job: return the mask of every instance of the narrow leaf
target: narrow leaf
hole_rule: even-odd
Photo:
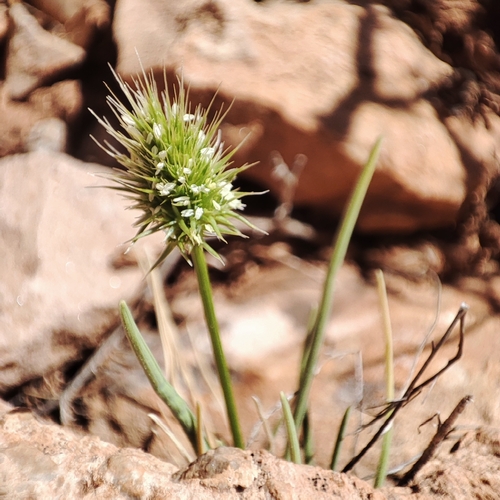
[[[296,464],[301,464],[301,459],[299,441],[296,428],[294,423],[292,414],[288,400],[284,392],[280,392],[280,396],[285,424],[287,432],[289,446],[291,457],[292,462]]]
[[[187,404],[165,378],[157,362],[146,343],[135,322],[132,314],[125,301],[120,301],[120,313],[124,329],[127,337],[141,365],[153,388],[158,395],[167,405],[181,425],[195,450],[197,449],[197,443],[196,420],[192,412]]]
[[[296,428],[300,428],[307,410],[308,400],[318,358],[324,339],[327,323],[329,319],[332,305],[335,278],[344,260],[351,237],[364,199],[375,170],[381,146],[381,139],[378,139],[374,146],[357,182],[346,206],[344,214],[336,233],[333,253],[329,265],[316,320],[311,333],[311,341],[303,374],[300,381],[294,417]]]

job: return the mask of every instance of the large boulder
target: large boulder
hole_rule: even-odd
[[[141,286],[142,274],[137,267],[116,268],[112,260],[126,249],[119,246],[133,236],[134,215],[124,210],[124,203],[116,193],[108,189],[91,189],[106,182],[102,179],[89,174],[103,173],[104,168],[97,165],[83,163],[66,155],[41,151],[2,158],[0,162],[0,250],[3,271],[0,286],[0,395],[29,381],[46,375],[79,360],[82,353],[95,348],[106,331],[117,322],[117,307],[120,299],[131,300]]]
[[[344,205],[349,192],[377,137],[383,136],[384,142],[380,161],[359,222],[360,230],[408,232],[452,225],[466,196],[469,165],[467,159],[433,106],[436,89],[451,77],[453,69],[426,49],[408,26],[392,17],[389,10],[380,6],[362,7],[341,2],[291,3],[214,0],[193,0],[182,2],[119,0],[116,5],[113,28],[118,50],[117,70],[127,79],[141,71],[141,62],[145,69],[157,71],[161,80],[164,65],[169,76],[176,72],[190,85],[193,99],[206,102],[218,88],[217,102],[236,100],[226,120],[224,131],[225,140],[235,145],[250,133],[236,160],[261,161],[247,173],[276,192],[280,190],[279,183],[273,178],[270,158],[275,149],[291,165],[296,154],[305,154],[308,160],[295,193],[295,204],[313,206],[327,215],[337,216]]]
[[[323,498],[382,500],[385,496],[361,480],[351,476],[308,466],[298,466],[281,460],[264,451],[254,452],[228,448],[222,448],[209,452],[180,472],[175,467],[139,450],[117,448],[94,437],[83,436],[57,426],[38,421],[28,413],[6,413],[10,410],[2,405],[0,413],[0,488],[5,497],[21,499],[31,498],[118,499],[140,498],[171,500],[178,499],[221,500],[239,498],[254,500],[265,498],[299,498],[305,500]]]
[[[312,500],[327,499],[393,499],[422,500],[437,497],[461,499],[476,498],[496,498],[499,486],[498,432],[483,428],[469,433],[455,445],[453,454],[445,451],[426,465],[411,488],[391,487],[375,490],[366,482],[353,476],[306,465],[296,465],[279,459],[264,451],[244,451],[232,448],[221,448],[210,451],[181,470],[139,450],[120,448],[48,423],[39,421],[27,412],[13,412],[0,400],[0,488],[5,498],[62,498],[114,500],[134,498],[221,500],[241,498],[252,500],[268,498]]]

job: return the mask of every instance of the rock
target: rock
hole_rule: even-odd
[[[186,468],[174,474],[173,479],[189,486],[200,485],[213,491],[217,498],[225,498],[227,493],[235,495],[239,492],[246,498],[283,498],[311,500],[320,498],[365,499],[382,500],[384,495],[374,490],[363,481],[351,476],[310,466],[298,466],[279,459],[265,451],[252,452],[231,448],[219,448],[210,451],[200,457]]]
[[[36,123],[30,131],[25,147],[26,151],[45,151],[60,152],[62,153],[66,151],[67,137],[67,126],[65,122],[58,118],[47,118]]]
[[[412,485],[413,496],[414,500],[425,500],[431,498],[466,499],[471,498],[485,499],[497,497],[500,486],[500,468],[498,460],[500,437],[497,429],[481,428],[477,430],[466,433],[458,440],[454,440],[451,446],[445,446],[439,456],[429,462],[420,473]],[[405,499],[409,491],[398,488],[392,491],[396,498],[400,495]],[[390,493],[387,489],[383,493]]]
[[[382,155],[359,221],[359,229],[372,232],[408,232],[451,225],[455,222],[467,191],[467,165],[455,140],[437,114],[428,97],[452,75],[452,68],[431,54],[408,26],[392,17],[385,7],[371,5],[364,7],[337,2],[315,4],[213,0],[194,0],[182,3],[153,1],[147,11],[136,0],[119,0],[116,5],[113,29],[118,48],[118,71],[127,79],[141,71],[136,51],[145,68],[157,71],[160,79],[165,64],[170,76],[177,70],[190,85],[193,100],[207,101],[207,96],[219,89],[217,102],[236,100],[224,124],[224,139],[234,145],[251,132],[236,158],[240,161],[261,161],[247,173],[276,193],[281,187],[271,176],[270,160],[273,150],[278,150],[289,165],[297,153],[305,154],[308,160],[297,187],[295,203],[314,207],[331,216],[339,216],[349,192],[377,137],[384,136]]]
[[[177,472],[175,467],[141,451],[132,449],[119,449],[96,438],[81,435],[54,425],[38,421],[30,413],[15,411],[4,415],[0,423],[0,490],[5,497],[18,499],[37,498],[113,499],[144,498],[169,500],[194,498],[204,500],[244,498],[249,500],[266,498],[315,499],[319,498],[366,499],[381,500],[385,497],[358,478],[307,466],[298,466],[280,460],[266,452],[254,452],[223,448],[209,452],[182,471]]]
[[[55,79],[62,73],[80,66],[84,60],[86,54],[82,48],[44,30],[22,4],[16,2],[9,8],[9,15],[12,22],[12,33],[9,40],[6,61],[6,79],[5,83],[9,96],[13,99],[24,99],[35,89]]]
[[[2,402],[0,410],[0,490],[5,497],[22,500],[30,498],[61,498],[118,500],[130,498],[224,500],[239,498],[254,500],[268,498],[298,499],[302,500],[326,498],[375,500],[392,499],[424,500],[435,497],[460,499],[475,498],[496,498],[499,486],[498,446],[499,440],[498,431],[484,428],[465,434],[462,439],[443,449],[436,458],[426,465],[411,488],[389,487],[374,491],[366,482],[352,476],[305,465],[296,465],[279,459],[264,451],[244,451],[232,448],[219,448],[208,452],[181,470],[139,450],[119,448],[93,437],[85,436],[49,423],[38,420],[28,412],[10,408]]]
[[[105,28],[110,24],[111,9],[107,2],[103,0],[31,0],[30,3],[63,25],[68,40],[75,44],[87,49],[94,39],[96,32]]]
[[[6,497],[23,499],[32,498],[116,499],[137,498],[182,498],[175,495],[182,492],[182,487],[171,482],[169,478],[176,468],[138,450],[128,449],[118,449],[114,446],[100,441],[96,438],[81,435],[54,425],[38,421],[27,412],[13,412],[3,416],[1,423],[0,442],[2,460],[0,462],[0,489]]]
[[[3,158],[0,162],[0,254],[2,258],[2,268],[6,270],[0,283],[0,330],[5,333],[0,337],[0,395],[31,380],[44,376],[79,359],[83,350],[94,349],[102,336],[117,320],[117,307],[120,299],[130,300],[141,286],[142,273],[135,267],[113,268],[112,257],[121,252],[117,247],[134,235],[133,215],[123,209],[124,205],[118,194],[108,189],[89,189],[90,186],[104,185],[105,181],[90,175],[106,171],[102,167],[77,161],[66,155],[46,152],[37,152]]]
[[[27,102],[13,101],[7,95],[7,89],[5,85],[0,85],[0,111],[3,117],[0,123],[0,157],[26,151],[26,142],[29,135],[36,123],[52,118],[61,119],[70,127],[74,125],[82,107],[83,100],[79,83],[74,80],[66,80],[47,87],[41,88],[32,92]]]
[[[9,23],[8,10],[6,5],[2,4],[1,6],[0,4],[0,43],[3,43],[8,31]]]
[[[59,118],[66,122],[68,125],[72,125],[78,119],[83,108],[83,99],[81,86],[79,81],[75,80],[64,80],[53,84],[49,87],[45,87],[34,90],[30,95],[28,102],[32,105],[34,109],[43,113],[48,117],[54,117]]]
[[[257,466],[253,461],[253,457],[244,451],[236,448],[226,448],[224,447],[209,451],[184,469],[179,471],[172,476],[175,481],[200,480],[202,485],[223,491],[228,491],[236,489],[245,489],[250,487],[259,476],[259,470]]]

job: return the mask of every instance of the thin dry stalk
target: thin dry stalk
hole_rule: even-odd
[[[342,472],[347,472],[351,470],[390,426],[401,408],[402,408],[419,395],[423,388],[432,383],[462,357],[465,331],[464,333],[464,318],[469,308],[467,304],[462,303],[458,312],[448,329],[436,345],[432,344],[432,348],[430,353],[423,365],[411,382],[408,388],[401,399],[388,404],[370,423],[363,427],[366,428],[382,418],[387,417],[378,430],[367,444],[344,468]],[[456,355],[448,361],[446,365],[424,381],[419,384],[420,379],[428,369],[433,359],[449,338],[453,330],[457,323],[460,323],[459,336],[459,342]]]
[[[167,435],[178,450],[188,463],[191,463],[195,459],[182,444],[177,438],[174,433],[170,430],[166,423],[163,422],[156,414],[150,413],[148,415],[151,420]]]
[[[453,431],[455,422],[460,415],[465,409],[468,404],[473,401],[472,395],[468,395],[463,397],[445,422],[438,427],[438,430],[434,436],[426,449],[421,456],[409,471],[403,476],[399,482],[399,486],[404,486],[410,483],[421,469],[434,455],[442,441]]]

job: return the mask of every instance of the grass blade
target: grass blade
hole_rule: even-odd
[[[280,392],[280,397],[282,406],[283,416],[287,432],[289,446],[288,447],[290,451],[291,457],[291,461],[296,464],[301,464],[301,456],[299,442],[297,432],[288,400],[284,392]]]
[[[148,414],[148,415],[155,424],[168,436],[187,463],[193,462],[195,458],[189,453],[175,435],[168,427],[165,422],[162,421],[160,417],[152,413]],[[176,464],[180,467],[182,465]]]
[[[352,409],[352,406],[349,406],[346,410],[340,425],[334,449],[332,455],[331,463],[330,464],[330,469],[335,471],[337,468],[343,441],[345,437],[346,432],[348,423]]]
[[[314,445],[313,436],[309,412],[306,412],[303,424],[303,439],[304,459],[305,463],[309,465],[313,463],[314,455]]]
[[[311,341],[304,370],[301,375],[294,417],[296,429],[300,429],[307,410],[309,395],[320,350],[323,344],[326,327],[331,311],[335,278],[345,258],[347,250],[359,213],[375,169],[381,146],[381,139],[379,138],[372,149],[368,160],[362,171],[349,200],[334,239],[334,250],[331,258],[315,323],[312,330]]]
[[[167,381],[157,362],[146,343],[135,322],[132,313],[123,299],[120,303],[120,313],[124,330],[139,361],[143,369],[153,388],[158,395],[167,405],[182,427],[192,445],[195,450],[197,449],[197,443],[196,420],[192,412],[187,404]]]
[[[384,335],[385,339],[385,364],[386,386],[387,402],[389,403],[395,400],[394,377],[393,354],[393,339],[387,293],[384,276],[382,271],[379,268],[376,273],[377,286],[380,300]],[[393,431],[392,423],[383,436],[381,452],[375,478],[375,489],[383,486],[387,474]],[[391,418],[392,410],[387,414],[387,418]]]

